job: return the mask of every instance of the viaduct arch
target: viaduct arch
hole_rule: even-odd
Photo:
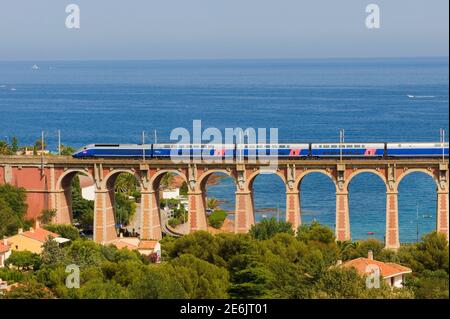
[[[291,160],[279,161],[276,169],[270,170],[266,163],[243,162],[213,163],[194,160],[184,163],[175,163],[167,160],[91,159],[77,159],[53,156],[44,158],[24,156],[20,157],[0,157],[0,183],[7,183],[27,189],[28,218],[36,218],[43,208],[53,208],[58,211],[54,222],[65,223],[71,220],[70,209],[69,185],[75,174],[85,174],[94,180],[95,190],[95,212],[94,241],[106,243],[117,238],[114,226],[113,197],[114,181],[118,174],[125,172],[133,174],[139,183],[142,195],[141,204],[141,239],[161,239],[161,222],[159,212],[159,184],[163,175],[168,172],[178,174],[188,184],[189,218],[189,231],[206,230],[205,204],[206,180],[214,173],[224,173],[233,178],[236,185],[235,233],[247,232],[254,222],[252,181],[260,174],[268,171],[279,176],[285,185],[286,195],[286,220],[292,223],[295,230],[301,223],[301,211],[300,206],[301,183],[304,177],[312,173],[320,173],[329,177],[335,186],[336,192],[336,227],[335,232],[337,240],[350,240],[350,227],[348,193],[348,186],[353,178],[362,173],[371,173],[379,176],[386,186],[386,248],[399,248],[398,205],[398,186],[404,177],[414,172],[422,172],[432,177],[437,186],[437,231],[445,234],[448,240],[449,210],[448,198],[449,190],[449,182],[448,159],[383,159],[339,160]]]

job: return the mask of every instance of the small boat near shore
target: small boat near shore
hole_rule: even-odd
[[[40,69],[38,65],[34,64],[31,68],[33,70],[39,70]]]

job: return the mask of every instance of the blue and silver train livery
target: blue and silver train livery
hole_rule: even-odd
[[[448,143],[439,143],[426,142],[410,143],[402,142],[398,143],[301,143],[279,144],[162,144],[90,144],[83,147],[72,155],[76,158],[143,158],[147,159],[182,158],[248,158],[252,156],[265,157],[274,157],[288,159],[300,158],[305,159],[342,157],[347,158],[419,158],[448,157]]]

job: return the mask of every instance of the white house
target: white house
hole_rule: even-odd
[[[87,176],[79,175],[78,177],[80,182],[81,194],[83,199],[90,200],[94,200],[95,198],[95,187],[94,182],[91,178]]]
[[[177,188],[173,189],[163,190],[162,194],[162,198],[165,199],[178,199],[180,195],[179,188]]]
[[[395,263],[387,263],[379,261],[373,259],[373,252],[369,250],[367,259],[362,257],[351,260],[344,263],[339,263],[339,266],[350,268],[354,268],[361,275],[369,275],[374,272],[378,270],[381,278],[385,280],[387,284],[391,287],[402,288],[405,274],[411,273],[413,271],[409,268]]]

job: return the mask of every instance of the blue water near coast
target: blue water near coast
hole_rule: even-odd
[[[52,61],[0,62],[0,140],[17,136],[21,144],[32,144],[39,138],[42,129],[46,130],[46,139],[51,149],[56,149],[57,129],[61,130],[63,144],[77,146],[97,142],[140,143],[142,130],[149,132],[149,142],[156,128],[159,141],[169,141],[171,130],[177,127],[192,128],[192,120],[201,119],[203,127],[232,128],[278,128],[279,141],[309,142],[313,141],[334,142],[338,140],[338,129],[345,128],[347,141],[438,141],[440,128],[448,129],[448,58],[406,58],[400,59],[271,60],[145,61],[96,61],[84,62]],[[410,175],[400,184],[399,205],[400,241],[415,242],[418,228],[420,235],[434,229],[436,224],[436,186],[429,176],[419,173]],[[377,176],[363,173],[353,180],[350,186],[350,216],[352,239],[369,238],[368,232],[376,232],[372,236],[382,240],[385,232],[385,186]],[[303,222],[310,222],[314,219],[333,227],[335,222],[335,205],[334,186],[326,176],[314,174],[306,177],[301,187]],[[255,181],[255,208],[258,221],[263,215],[276,216],[277,206],[280,218],[284,218],[284,187],[278,177],[273,175],[260,175]],[[221,184],[209,187],[208,194],[226,202],[222,204],[223,208],[232,210],[234,206],[234,187],[231,180],[222,180]],[[39,64],[40,70],[31,70],[32,64]],[[411,99],[407,94],[423,97]],[[419,218],[415,215],[418,206]]]

